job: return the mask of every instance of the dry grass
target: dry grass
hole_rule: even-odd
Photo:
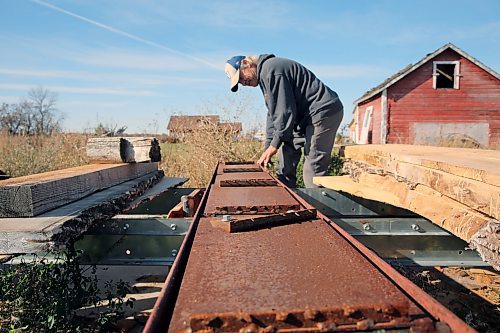
[[[87,163],[85,147],[87,136],[82,134],[57,134],[50,136],[41,135],[27,136],[9,135],[6,133],[0,133],[0,170],[1,170],[12,177],[16,177],[61,169],[82,165]]]
[[[187,177],[191,180],[184,185],[187,187],[205,187],[211,176],[218,161],[256,161],[260,155],[263,143],[247,139],[235,138],[233,133],[229,133],[214,125],[207,124],[201,127],[198,131],[190,133],[186,133],[182,143],[176,143],[172,144],[168,143],[162,145],[162,161],[160,166],[168,177]]]

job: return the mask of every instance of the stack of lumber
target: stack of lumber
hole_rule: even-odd
[[[150,138],[100,138],[89,141],[91,148],[87,150],[94,153],[97,142],[102,149],[100,154],[88,155],[91,162],[97,156],[96,160],[108,164],[93,164],[0,181],[0,254],[30,253],[49,249],[55,246],[67,244],[87,230],[94,222],[105,220],[137,203],[149,188],[161,181],[162,188],[175,186],[187,180],[183,178],[167,179],[166,184],[162,179],[164,172],[158,169],[158,163],[152,160],[158,160],[160,155],[158,142]],[[133,163],[121,163],[123,159]]]
[[[361,197],[387,203],[413,211],[468,242],[472,248],[476,249],[484,259],[497,269],[500,269],[500,151],[459,148],[403,145],[391,145],[360,145],[343,147],[342,153],[345,158],[344,170],[349,175],[328,177],[314,177],[315,184]]]

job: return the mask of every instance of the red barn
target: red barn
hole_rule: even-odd
[[[390,143],[436,145],[462,145],[496,149],[500,149],[500,75],[454,45],[449,43],[428,55],[414,65],[410,65],[367,92],[355,102],[354,118],[355,128],[354,138],[356,143]]]

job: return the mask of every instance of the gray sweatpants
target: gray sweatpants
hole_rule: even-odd
[[[304,134],[294,133],[294,137],[292,142],[284,142],[281,147],[278,155],[277,178],[289,187],[296,187],[296,177],[297,167],[301,157],[303,147],[304,153],[303,176],[305,187],[308,188],[319,187],[313,184],[313,176],[326,176],[331,160],[331,156],[336,134],[343,117],[343,110],[335,113],[329,117],[323,119],[314,124],[310,122],[305,126]]]

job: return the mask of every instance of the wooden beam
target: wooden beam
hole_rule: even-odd
[[[353,195],[390,204],[410,210],[428,219],[457,236],[469,242],[473,235],[491,219],[491,218],[468,207],[452,199],[447,197],[436,191],[423,185],[417,185],[413,187],[404,182],[399,181],[390,176],[365,173],[359,173],[356,181],[349,176],[314,177],[314,183],[331,189],[349,193]]]
[[[441,147],[410,145],[387,144],[383,145],[363,145],[343,146],[340,153],[347,159],[362,161],[384,168],[390,168],[388,162],[395,161],[404,162],[410,164],[418,165],[448,173],[458,176],[475,180],[495,186],[500,186],[500,151],[495,150]]]
[[[31,217],[72,202],[93,193],[158,170],[158,163],[136,163],[132,164],[94,164],[39,174],[0,181],[0,217]]]
[[[479,181],[459,176],[424,166],[407,163],[396,160],[378,156],[376,160],[364,158],[384,167],[380,167],[356,160],[349,160],[344,163],[344,169],[347,170],[351,169],[353,174],[359,170],[370,170],[371,173],[384,174],[390,175],[398,179],[401,178],[413,184],[421,184],[433,189],[471,208],[481,212],[496,219],[500,219],[500,187],[492,185]]]
[[[159,162],[161,159],[161,153],[159,144],[156,138],[150,137],[108,137],[100,138],[88,138],[86,149],[88,160],[93,163],[116,163],[151,162]]]
[[[54,247],[65,245],[73,240],[86,231],[90,226],[98,221],[106,220],[126,209],[129,203],[159,181],[163,176],[163,171],[153,171],[153,172],[93,194],[73,203],[68,204],[36,217],[26,218],[0,218],[0,254],[32,253],[42,251],[46,251]]]

